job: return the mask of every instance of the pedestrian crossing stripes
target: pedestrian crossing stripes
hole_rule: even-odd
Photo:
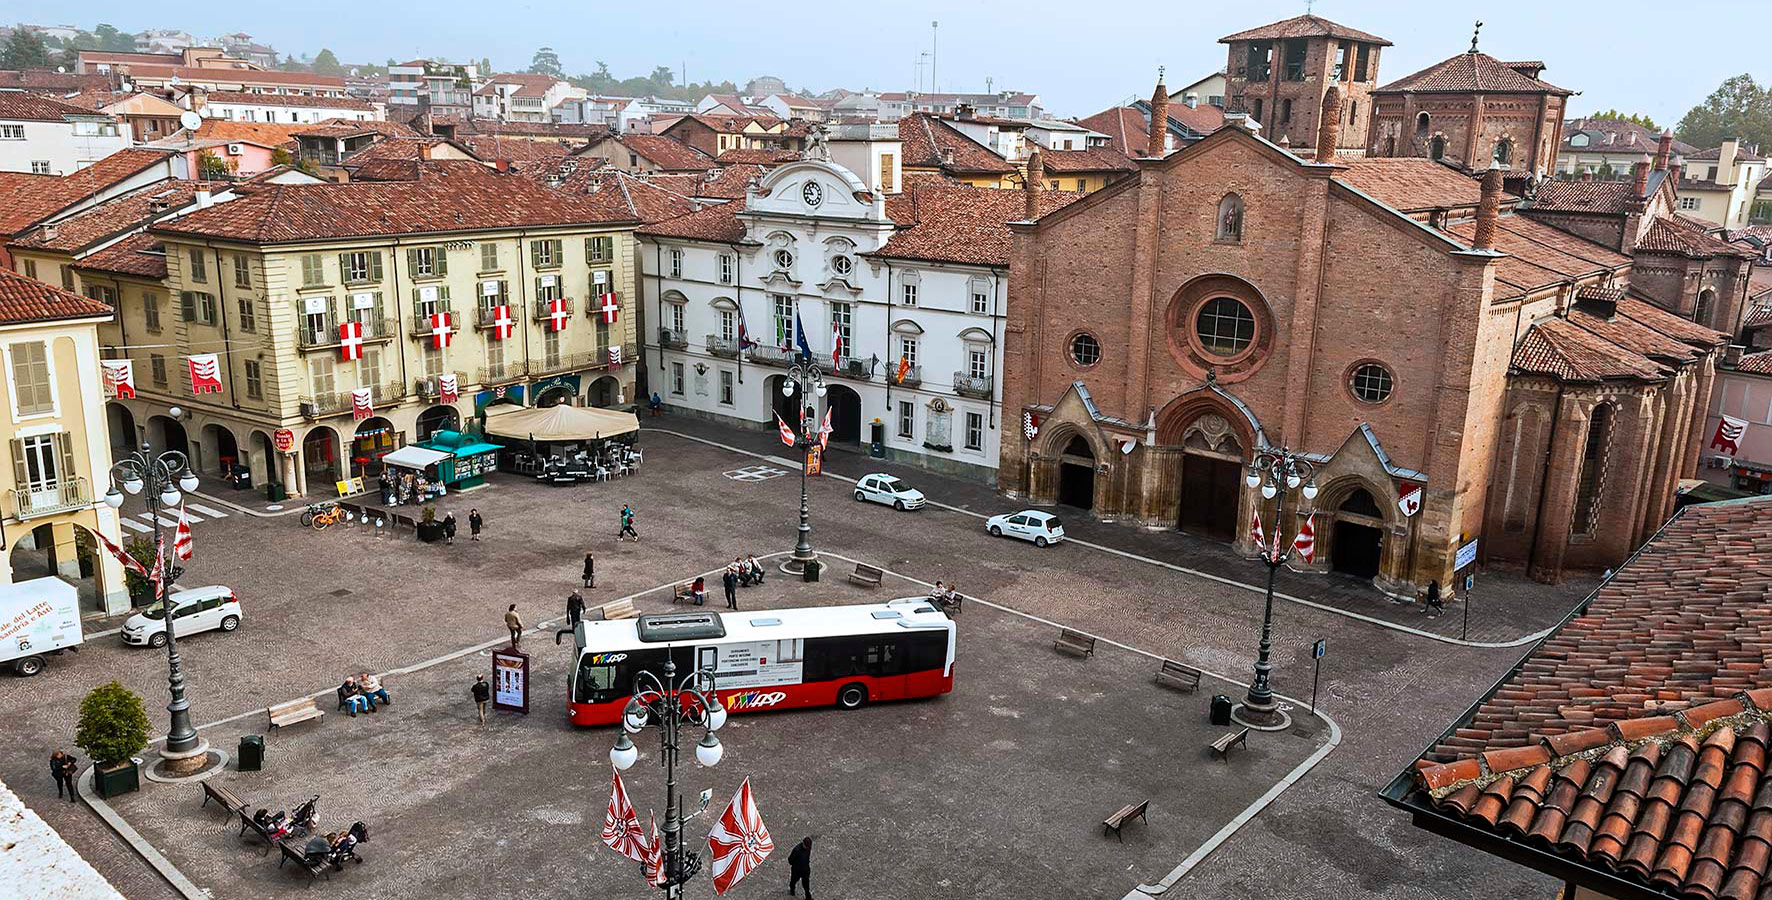
[[[228,514],[222,511],[192,502],[186,504],[188,510],[212,518],[225,518]],[[190,520],[194,522],[201,520],[192,515]]]
[[[155,524],[173,529],[177,524],[176,518],[165,516],[155,517],[152,513],[141,512],[135,518],[120,517],[119,521],[122,526],[137,533],[151,533]],[[199,523],[205,521],[205,517],[216,519],[228,517],[228,513],[211,507],[194,503],[186,503],[187,518],[190,523]]]
[[[140,533],[146,533],[152,531],[151,526],[143,524],[129,518],[120,518],[120,524],[125,527],[133,531]]]

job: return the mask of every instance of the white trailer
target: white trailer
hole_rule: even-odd
[[[46,665],[45,655],[79,647],[83,640],[78,595],[75,587],[57,578],[49,577],[0,586],[0,665],[9,665],[20,677],[37,675]]]

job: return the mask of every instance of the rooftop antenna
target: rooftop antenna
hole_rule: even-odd
[[[1484,23],[1479,20],[1476,21],[1470,48],[1469,52],[1474,54],[1478,52],[1478,39],[1480,35],[1480,30]]]
[[[938,36],[939,22],[931,20],[932,34],[932,44],[930,70],[930,93],[936,93],[939,89],[936,77],[938,54]]]

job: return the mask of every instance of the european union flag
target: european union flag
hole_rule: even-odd
[[[799,353],[807,360],[811,360],[813,356],[800,315],[796,308],[795,315],[795,339]]]

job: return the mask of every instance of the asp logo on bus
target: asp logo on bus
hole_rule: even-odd
[[[589,657],[589,664],[596,665],[611,665],[621,662],[627,658],[629,654],[623,653],[608,653],[604,654],[594,654]]]
[[[729,710],[746,710],[770,707],[780,703],[787,698],[785,692],[776,691],[774,692],[748,691],[729,695],[726,699],[726,705]]]

